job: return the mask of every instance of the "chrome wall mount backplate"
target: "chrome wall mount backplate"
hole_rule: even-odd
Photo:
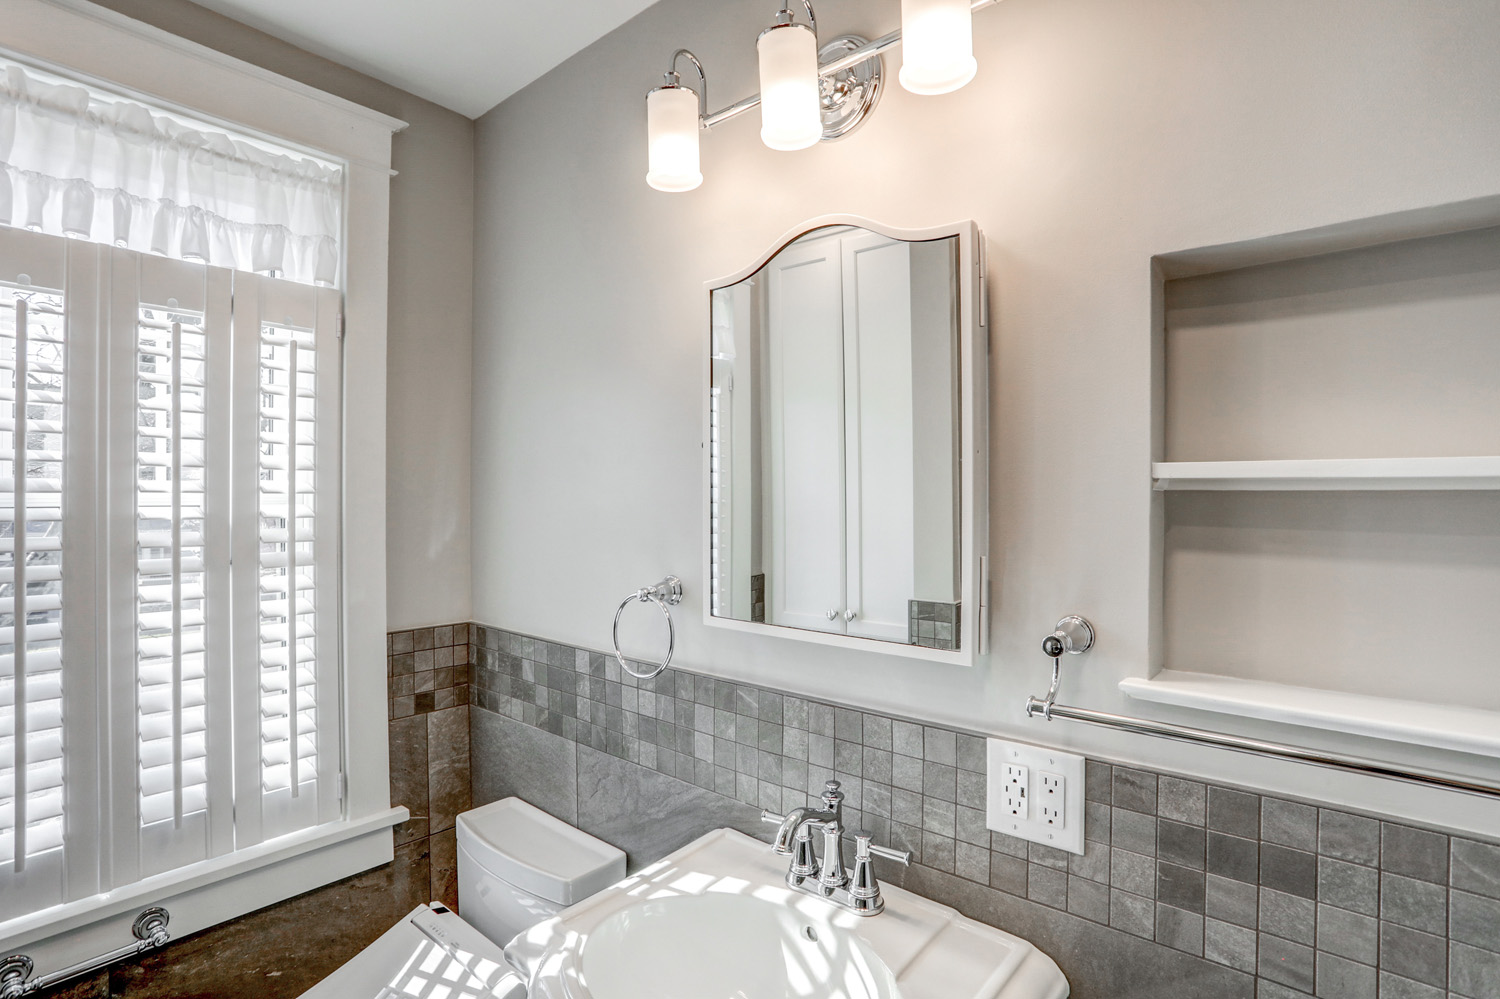
[[[848,135],[862,123],[878,103],[882,87],[884,64],[883,56],[877,54],[835,74],[820,77],[820,98],[823,130],[822,141],[833,141]],[[843,35],[823,45],[819,52],[820,66],[842,57],[867,43],[866,39],[856,35]]]

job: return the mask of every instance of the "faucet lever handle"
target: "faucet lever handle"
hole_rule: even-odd
[[[825,789],[822,796],[822,801],[826,809],[834,812],[845,797],[840,789],[841,785],[839,781],[831,779],[825,782]]]

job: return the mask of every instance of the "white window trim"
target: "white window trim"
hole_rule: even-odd
[[[405,123],[80,0],[9,0],[4,49],[14,58],[51,67],[158,104],[342,159],[347,164],[344,276],[344,328],[343,497],[343,536],[361,541],[343,547],[344,758],[360,765],[347,768],[345,819],[169,873],[90,899],[80,900],[0,924],[0,957],[24,945],[42,975],[129,943],[131,919],[146,904],[165,904],[172,913],[171,934],[182,936],[393,859],[392,827],[406,818],[406,809],[390,807],[387,726],[385,501],[386,365],[390,139]]]

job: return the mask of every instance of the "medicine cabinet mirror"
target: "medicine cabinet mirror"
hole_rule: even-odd
[[[987,323],[980,236],[973,222],[913,232],[840,215],[802,225],[744,272],[710,283],[705,431],[707,620],[714,625],[965,664],[982,651],[987,540]]]

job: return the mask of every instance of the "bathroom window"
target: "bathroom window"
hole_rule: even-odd
[[[340,546],[345,528],[364,538],[383,530],[385,325],[390,135],[403,124],[107,12],[40,4],[10,28],[0,66],[0,652],[0,945],[33,955],[40,975],[129,942],[134,915],[151,904],[169,908],[174,939],[391,859],[391,828],[405,813],[389,807],[384,698],[361,695],[383,679],[385,565],[382,545]]]
[[[138,881],[340,818],[338,566],[339,442],[338,291],[0,226],[0,783],[0,910],[34,911]]]

